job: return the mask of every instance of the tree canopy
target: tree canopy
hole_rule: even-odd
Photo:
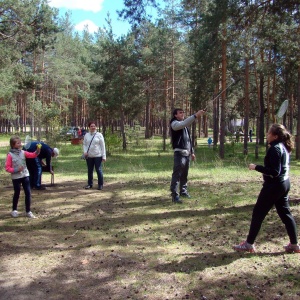
[[[256,129],[257,143],[263,145],[265,132],[272,122],[281,122],[293,133],[298,135],[300,128],[298,124],[300,83],[299,25],[300,21],[299,1],[278,1],[182,0],[165,0],[162,8],[155,0],[124,1],[124,8],[119,11],[120,17],[129,21],[132,27],[127,35],[116,38],[108,16],[106,29],[91,35],[86,28],[81,34],[75,31],[67,13],[64,18],[58,18],[58,10],[50,8],[46,0],[23,1],[1,0],[0,19],[0,125],[1,131],[17,130],[26,131],[29,127],[32,134],[41,135],[41,128],[49,130],[54,126],[86,126],[88,119],[95,119],[103,129],[120,130],[123,138],[123,148],[127,145],[125,127],[138,124],[145,126],[145,138],[160,134],[165,142],[168,137],[168,123],[173,107],[181,107],[190,113],[206,106],[209,112],[193,129],[193,136],[207,136],[209,127],[213,129],[215,146],[219,143],[220,157],[224,157],[224,146],[227,136],[236,130],[236,120],[242,120],[246,135],[250,127]],[[280,121],[275,115],[284,99],[289,99],[288,111]],[[157,16],[152,19],[147,11],[150,6],[157,9]],[[299,144],[295,155],[300,156]],[[245,154],[247,149],[247,139],[245,139]]]

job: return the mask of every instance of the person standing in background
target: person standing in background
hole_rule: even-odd
[[[187,188],[187,180],[190,162],[190,159],[194,160],[195,156],[189,131],[190,130],[186,127],[191,125],[196,119],[205,113],[205,110],[200,110],[196,113],[184,120],[184,112],[181,108],[176,108],[173,112],[173,117],[170,121],[171,132],[172,146],[174,150],[174,163],[172,177],[170,187],[171,194],[172,198],[172,202],[177,203],[183,203],[179,196],[190,198]]]
[[[103,135],[99,132],[97,132],[96,125],[95,121],[88,122],[89,131],[84,135],[83,146],[83,150],[87,165],[88,173],[88,183],[85,189],[91,189],[93,186],[93,172],[95,168],[97,174],[98,180],[98,190],[103,190],[104,178],[103,180],[102,162],[106,162],[106,152],[105,143]]]
[[[253,132],[251,127],[249,130],[249,141],[252,142],[252,136]]]

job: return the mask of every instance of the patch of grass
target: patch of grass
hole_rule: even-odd
[[[80,159],[82,148],[68,143],[59,144],[61,155],[54,162],[56,186],[50,187],[50,175],[43,173],[43,180],[48,186],[47,191],[32,191],[32,210],[39,218],[31,221],[23,216],[16,219],[9,217],[13,192],[9,175],[1,169],[0,194],[1,295],[2,299],[114,299],[147,299],[151,300],[172,299],[297,299],[300,291],[299,255],[286,255],[281,247],[289,241],[284,228],[274,209],[266,218],[257,240],[258,254],[234,253],[231,247],[246,238],[254,204],[262,183],[260,173],[248,171],[247,166],[249,162],[262,163],[265,149],[261,149],[258,161],[254,159],[254,145],[249,145],[249,153],[246,158],[242,153],[242,145],[235,145],[234,154],[229,153],[223,161],[219,159],[216,151],[208,148],[204,139],[198,141],[196,162],[191,164],[189,179],[189,188],[192,198],[184,201],[184,205],[175,205],[171,203],[169,188],[171,178],[173,159],[172,151],[169,146],[166,152],[161,152],[161,139],[153,139],[145,141],[140,140],[138,145],[132,144],[126,153],[121,150],[113,151],[104,166],[104,191],[82,189],[87,179],[86,162]],[[292,161],[291,166],[292,196],[299,199],[299,177],[298,162]],[[291,202],[291,208],[297,223],[300,224],[300,212],[298,204]],[[0,146],[0,161],[4,161],[8,147]],[[20,194],[19,211],[24,212],[24,195]]]

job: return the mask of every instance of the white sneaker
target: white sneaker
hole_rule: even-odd
[[[26,212],[26,216],[29,218],[34,218],[32,219],[36,218],[32,212],[31,211],[27,213]]]
[[[18,211],[17,210],[14,210],[11,212],[11,216],[14,218],[18,217]]]

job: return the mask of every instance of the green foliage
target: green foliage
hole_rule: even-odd
[[[133,125],[135,126],[130,127],[132,126],[128,125],[125,125],[125,132],[127,139],[129,143],[134,143],[138,146],[140,144],[141,132],[141,128],[139,124],[137,123]]]
[[[112,133],[110,129],[106,130],[104,138],[105,138],[105,143],[106,147],[107,155],[110,155],[116,151],[118,151],[122,144],[122,140],[119,135],[118,133]]]

